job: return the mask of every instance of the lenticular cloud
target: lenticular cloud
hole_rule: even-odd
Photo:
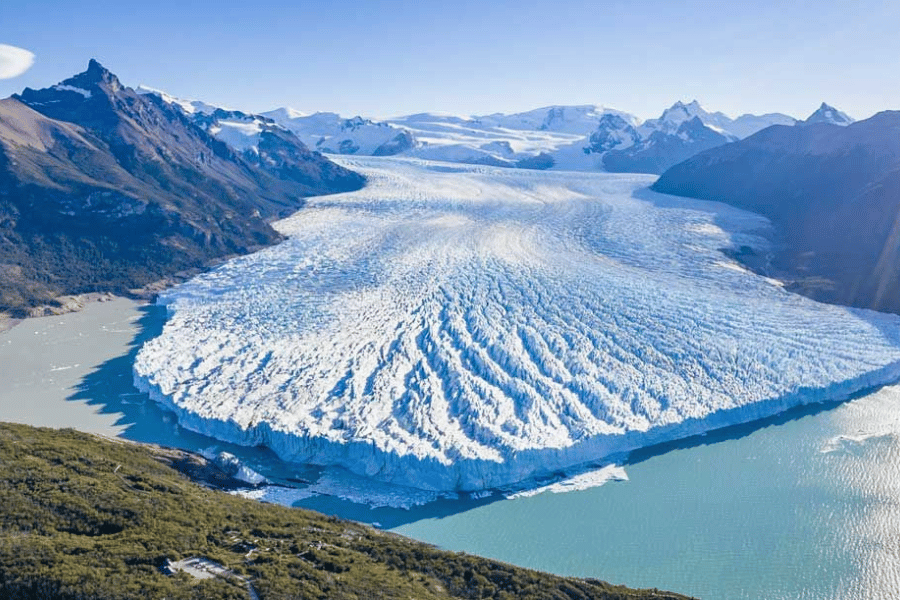
[[[374,158],[343,161],[368,176],[368,187],[356,192],[310,199],[309,207],[276,225],[289,239],[277,246],[230,262],[162,295],[171,315],[161,336],[143,346],[135,363],[136,384],[175,412],[183,426],[240,444],[266,444],[285,459],[340,466],[377,479],[437,490],[495,487],[583,465],[618,452],[773,414],[799,404],[839,398],[900,377],[900,317],[815,303],[743,269],[721,252],[722,247],[763,246],[756,232],[768,224],[763,218],[719,204],[679,199],[647,191],[647,176],[528,171]]]
[[[0,79],[14,78],[23,74],[33,65],[35,57],[30,51],[10,45],[0,44]]]

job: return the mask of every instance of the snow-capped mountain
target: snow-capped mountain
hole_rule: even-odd
[[[262,114],[297,135],[309,147],[324,153],[337,154],[383,156],[398,154],[411,149],[416,145],[415,139],[409,130],[397,127],[389,123],[367,119],[358,116],[346,119],[335,113],[323,112],[307,115],[289,108],[281,108]]]
[[[689,103],[677,102],[665,110],[659,118],[646,120],[639,128],[642,137],[649,138],[654,132],[671,133],[676,133],[683,123],[697,118],[706,126],[721,133],[726,136],[734,137],[729,134],[727,129],[732,121],[728,116],[720,112],[709,112],[700,105],[698,101],[694,100]]]
[[[677,102],[663,112],[659,118],[645,121],[640,127],[646,138],[655,131],[661,131],[665,133],[675,132],[685,122],[697,117],[707,127],[727,137],[735,139],[742,139],[772,125],[792,125],[796,123],[796,119],[780,113],[770,113],[762,115],[745,114],[733,119],[722,112],[708,112],[696,99],[688,103]]]
[[[736,138],[704,123],[698,115],[685,120],[678,119],[662,120],[658,129],[644,129],[644,136],[633,144],[623,148],[614,148],[603,154],[603,165],[607,171],[618,172],[661,173],[673,165],[681,162],[701,152],[736,140]]]
[[[641,135],[635,127],[633,122],[615,114],[606,114],[598,121],[597,129],[589,135],[587,148],[594,153],[601,154],[614,149],[622,149],[632,146],[641,139]]]
[[[823,102],[818,109],[803,122],[807,124],[814,123],[827,123],[845,126],[854,122],[854,119],[845,113]]]
[[[572,106],[554,105],[520,113],[516,113],[507,115],[500,113],[478,117],[474,119],[483,125],[501,128],[519,130],[542,131],[583,135],[595,128],[606,115],[614,115],[624,119],[632,124],[636,124],[638,120],[633,115],[598,105],[576,105]]]
[[[0,310],[24,311],[53,300],[56,295],[94,290],[124,293],[184,270],[199,268],[212,258],[243,253],[280,239],[267,220],[296,211],[308,195],[357,189],[364,179],[306,148],[287,131],[278,136],[260,135],[260,153],[237,151],[195,125],[197,118],[210,119],[198,105],[191,105],[193,112],[154,95],[138,94],[95,60],[90,61],[87,70],[48,88],[30,89],[0,102],[0,264],[16,265],[16,269],[0,269]]]
[[[677,102],[663,112],[659,118],[647,120],[635,127],[614,119],[604,120],[590,137],[584,153],[598,154],[603,170],[618,172],[638,172],[659,174],[671,166],[707,149],[741,139],[771,125],[778,124],[792,124],[796,122],[793,118],[777,113],[758,116],[746,114],[734,119],[720,112],[709,112],[695,100],[688,103]]]
[[[200,113],[201,114],[210,114],[220,109],[227,110],[222,107],[212,105],[202,101],[194,100],[186,100],[175,97],[163,91],[144,85],[139,85],[134,89],[138,94],[145,95],[155,95],[167,103],[179,106],[185,113],[190,114]]]
[[[553,105],[519,113],[496,113],[479,116],[462,116],[433,113],[419,113],[378,121],[359,116],[347,118],[332,112],[305,113],[289,108],[281,108],[257,115],[222,109],[197,101],[185,101],[151,88],[143,88],[144,93],[154,94],[169,103],[178,106],[217,137],[241,152],[256,151],[259,134],[276,126],[291,132],[309,147],[327,154],[366,156],[384,156],[395,155],[450,162],[536,169],[660,173],[669,167],[706,149],[743,138],[773,124],[793,125],[796,120],[784,114],[744,115],[733,119],[721,112],[709,112],[697,101],[674,103],[657,118],[644,121],[626,112],[597,105]]]
[[[261,116],[215,106],[201,101],[180,99],[163,91],[141,85],[136,88],[138,94],[157,97],[164,102],[181,110],[192,120],[210,134],[242,153],[250,152],[259,153],[260,136],[264,132],[271,132],[282,129],[272,120]]]
[[[720,112],[709,112],[695,100],[688,103],[677,102],[665,110],[659,118],[644,121],[626,112],[598,105],[553,105],[519,113],[498,113],[476,116],[463,116],[434,113],[419,113],[378,121],[361,117],[346,118],[331,112],[308,114],[288,108],[281,108],[261,114],[296,134],[307,145],[327,154],[384,156],[397,155],[440,161],[522,168],[589,171],[628,170],[656,173],[716,143],[725,143],[743,138],[772,124],[793,124],[796,120],[783,114],[745,115],[733,119]],[[204,110],[193,103],[176,102],[187,105],[185,110]],[[700,124],[683,125],[698,118]],[[606,152],[616,152],[607,161]]]

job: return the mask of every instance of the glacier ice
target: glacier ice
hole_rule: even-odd
[[[736,266],[719,250],[739,246],[764,247],[762,217],[718,204],[649,193],[647,176],[525,171],[404,159],[353,158],[341,162],[368,175],[370,185],[357,192],[310,199],[308,207],[276,225],[288,240],[275,247],[231,261],[161,295],[171,314],[161,335],[142,346],[134,366],[136,385],[176,413],[183,426],[241,445],[267,445],[285,460],[343,467],[362,476],[427,490],[480,490],[565,472],[635,448],[767,416],[799,404],[836,399],[900,378],[900,317],[813,302]]]

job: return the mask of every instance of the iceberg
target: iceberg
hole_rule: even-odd
[[[160,295],[170,315],[161,335],[142,346],[133,368],[137,387],[176,414],[181,425],[227,442],[271,447],[283,460],[343,468],[365,478],[431,491],[479,491],[576,471],[633,449],[769,416],[800,404],[841,399],[900,378],[900,317],[814,302],[737,266],[721,249],[747,247],[765,251],[768,222],[760,216],[716,203],[676,198],[648,191],[653,176],[537,171],[439,163],[409,158],[340,158],[341,163],[366,175],[370,183],[358,192],[312,198],[303,210],[275,225],[288,238],[278,246],[232,260]]]

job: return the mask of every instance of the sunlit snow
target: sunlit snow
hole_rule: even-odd
[[[526,171],[397,159],[358,158],[340,161],[370,178],[362,191],[310,199],[308,207],[276,225],[289,239],[278,246],[234,260],[162,295],[171,315],[161,336],[142,347],[135,364],[136,384],[177,413],[183,426],[244,445],[266,444],[284,459],[339,466],[376,479],[432,490],[478,490],[569,471],[618,452],[776,413],[798,404],[838,398],[900,377],[900,318],[893,316],[815,303],[732,264],[721,248],[765,245],[757,234],[768,225],[761,217],[714,203],[684,200],[648,192],[647,176]]]

